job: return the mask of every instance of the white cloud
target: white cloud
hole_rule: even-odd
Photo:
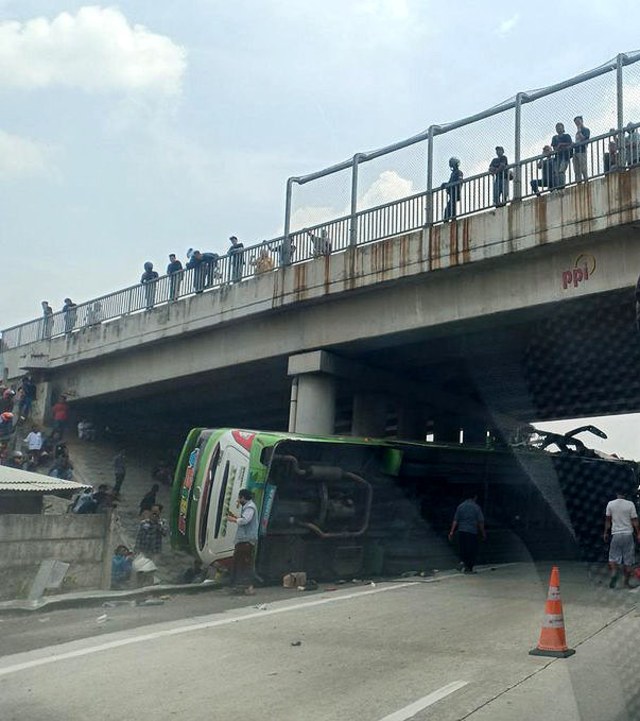
[[[388,170],[382,172],[359,199],[358,206],[360,210],[385,204],[411,195],[415,192],[413,188],[413,182],[401,176],[395,171]]]
[[[385,170],[377,177],[358,199],[358,210],[364,210],[395,201],[411,195],[415,192],[412,181],[401,176],[395,171]],[[291,230],[293,231],[326,223],[337,218],[349,215],[351,206],[340,208],[329,206],[320,206],[308,205],[295,209],[295,204],[291,219]]]
[[[359,12],[378,16],[382,15],[397,19],[407,19],[410,14],[408,0],[362,0],[356,7]]]
[[[497,33],[502,36],[507,36],[515,27],[519,21],[519,14],[516,14],[511,17],[503,21],[498,25],[497,29]]]
[[[142,25],[132,25],[119,9],[85,5],[74,15],[64,11],[52,20],[41,17],[22,22],[8,21],[0,23],[0,87],[28,89],[61,86],[77,88],[90,92],[111,91],[152,91],[164,94],[174,94],[180,91],[182,77],[186,66],[186,51],[169,38],[152,32]]]
[[[51,169],[51,162],[52,148],[42,143],[26,138],[11,134],[0,129],[0,180],[34,176],[40,176],[48,174]]]

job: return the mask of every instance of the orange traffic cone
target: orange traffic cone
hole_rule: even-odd
[[[569,649],[566,642],[562,603],[560,598],[559,579],[559,567],[553,566],[551,573],[548,594],[545,606],[545,617],[542,627],[538,644],[536,648],[530,651],[530,655],[545,656],[565,658],[574,654],[575,650]]]

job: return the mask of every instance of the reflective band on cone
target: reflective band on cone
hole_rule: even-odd
[[[545,605],[545,615],[537,647],[529,652],[532,655],[558,657],[565,658],[574,654],[575,650],[569,649],[566,641],[562,603],[560,596],[559,571],[558,567],[554,566],[551,572],[548,595]]]

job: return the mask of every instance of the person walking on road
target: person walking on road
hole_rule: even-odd
[[[464,574],[473,573],[478,554],[479,536],[486,541],[486,533],[483,513],[477,502],[477,494],[472,494],[457,507],[448,537],[451,542],[457,530],[461,559],[464,565]]]
[[[625,588],[631,588],[630,579],[635,560],[635,549],[634,530],[636,538],[640,541],[640,525],[635,504],[625,498],[626,494],[621,488],[617,493],[617,498],[609,502],[606,507],[604,532],[603,537],[606,544],[611,537],[608,557],[611,577],[609,587],[614,588],[617,583],[620,565],[623,568]]]
[[[120,493],[121,487],[126,475],[126,469],[125,454],[124,450],[120,450],[113,459],[113,463],[115,482],[113,489],[113,493],[116,498],[118,498]]]
[[[240,510],[240,516],[230,513],[226,516],[230,522],[236,523],[237,527],[233,560],[233,585],[238,592],[242,592],[246,595],[254,595],[255,591],[253,586],[255,577],[254,566],[255,547],[258,539],[258,526],[259,522],[257,508],[253,500],[252,493],[245,488],[239,491],[237,504]]]

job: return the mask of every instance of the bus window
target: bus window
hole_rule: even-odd
[[[201,551],[205,548],[207,536],[207,532],[212,493],[213,483],[220,455],[220,447],[218,443],[213,452],[208,466],[206,479],[202,491],[202,495],[199,527],[198,542],[198,546]]]
[[[230,464],[228,460],[225,465],[224,473],[221,486],[218,503],[217,510],[214,538],[218,538],[225,504],[224,502],[229,476]]]

